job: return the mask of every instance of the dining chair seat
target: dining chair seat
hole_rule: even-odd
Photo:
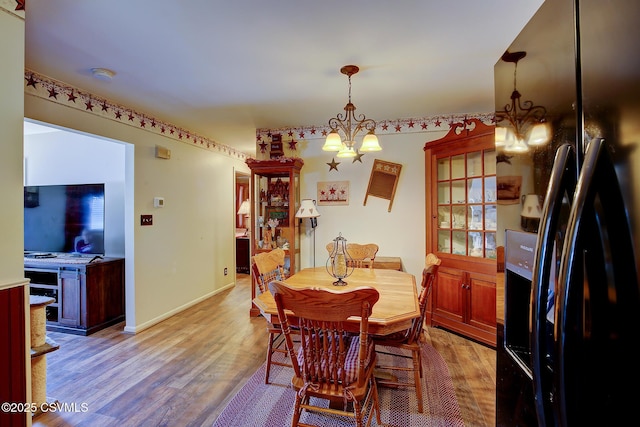
[[[379,293],[375,288],[368,286],[339,290],[315,287],[297,288],[281,281],[271,281],[269,288],[274,297],[287,348],[293,364],[293,375],[291,383],[296,393],[291,427],[310,425],[301,421],[302,413],[309,412],[348,417],[354,420],[357,427],[369,426],[375,413],[378,426],[381,422],[376,382],[373,374],[376,363],[375,346],[368,333],[369,318],[372,308],[379,298]],[[349,317],[359,317],[360,333],[355,335],[348,333],[344,327]],[[294,348],[290,325],[292,321],[297,324],[300,341],[298,349]],[[329,405],[323,404],[319,400],[329,401]]]
[[[441,260],[433,254],[429,254],[425,259],[425,267],[422,274],[421,290],[418,299],[420,310],[420,317],[413,319],[410,327],[406,330],[387,335],[374,335],[373,338],[378,352],[396,357],[413,359],[411,367],[405,367],[394,364],[379,365],[375,368],[379,370],[404,371],[413,373],[413,382],[404,382],[394,377],[378,379],[378,384],[396,387],[410,387],[415,388],[419,412],[423,413],[422,378],[422,363],[420,346],[423,336],[423,330],[427,303]],[[391,353],[379,350],[381,346],[392,347],[402,351],[398,353]]]
[[[260,293],[268,292],[268,284],[272,281],[285,279],[284,265],[285,259],[285,253],[283,249],[278,248],[268,252],[259,253],[253,256],[251,268],[253,279]],[[286,360],[288,354],[286,349],[284,336],[280,324],[267,321],[267,328],[268,336],[266,361],[265,384],[269,384],[269,379],[272,365],[292,367],[291,363],[273,359],[274,354],[281,354],[282,358]]]

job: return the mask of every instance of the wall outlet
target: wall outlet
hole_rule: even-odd
[[[228,268],[225,267],[224,270],[224,274],[225,276],[228,275]]]

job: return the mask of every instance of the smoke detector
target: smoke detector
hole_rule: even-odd
[[[113,71],[109,69],[103,68],[91,68],[92,75],[96,78],[102,80],[107,81],[111,81],[113,77],[117,74]]]

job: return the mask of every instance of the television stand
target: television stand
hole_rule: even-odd
[[[64,332],[79,335],[88,335],[124,320],[124,258],[111,258],[95,259],[62,254],[52,257],[32,258],[25,255],[24,262],[25,277],[30,279],[30,294],[52,297],[56,301],[46,306],[46,327],[48,331]]]

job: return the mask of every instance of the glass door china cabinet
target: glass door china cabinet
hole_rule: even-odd
[[[464,124],[455,124],[445,137],[425,144],[426,214],[426,253],[435,253],[442,261],[431,296],[427,319],[432,326],[441,326],[493,346],[496,344],[496,212],[497,202],[496,179],[496,155],[494,145],[494,126],[484,125],[481,121],[473,119]]]
[[[246,162],[251,170],[251,186],[252,196],[251,200],[250,229],[251,255],[279,248],[284,249],[286,255],[284,268],[287,276],[299,271],[300,261],[300,227],[295,215],[300,205],[300,172],[303,166],[303,159],[279,157],[275,159],[260,160],[249,158]],[[259,292],[252,279],[252,301]],[[252,302],[250,314],[254,316],[259,315],[259,311]]]

